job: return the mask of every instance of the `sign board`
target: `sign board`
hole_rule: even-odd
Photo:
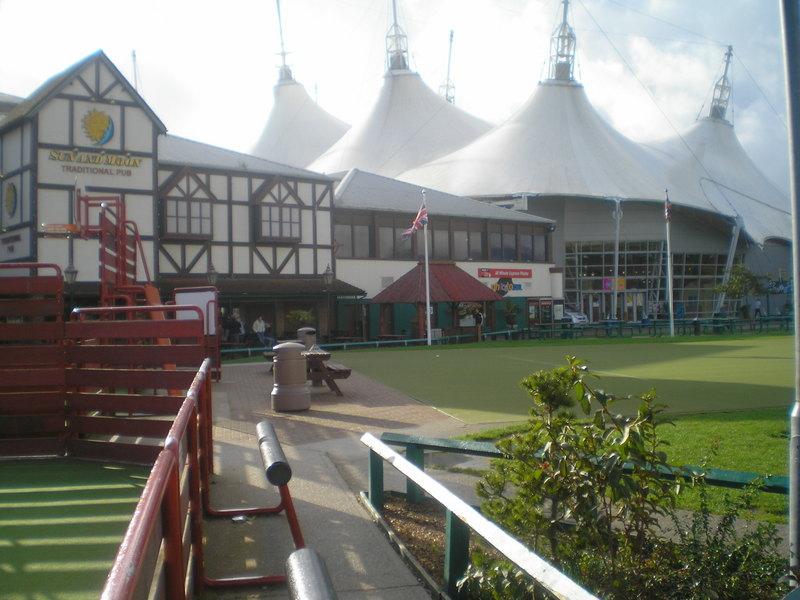
[[[478,268],[478,277],[483,278],[506,278],[529,279],[534,275],[532,269],[516,269],[494,268]]]
[[[175,290],[175,303],[178,305],[190,305],[197,306],[203,312],[206,331],[206,335],[216,335],[217,329],[216,317],[217,311],[217,293],[215,289],[187,289],[188,290]],[[186,320],[196,318],[196,314],[191,311],[177,311],[176,318]]]
[[[611,277],[604,277],[602,281],[603,287],[603,291],[609,292],[614,291],[625,291],[626,287],[626,277],[616,277],[616,288],[615,285],[615,278]]]

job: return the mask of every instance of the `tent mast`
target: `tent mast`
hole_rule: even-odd
[[[574,31],[568,21],[569,0],[563,0],[563,8],[562,21],[556,28],[551,39],[549,79],[568,81],[574,81],[574,64],[576,44],[576,37]]]
[[[440,93],[442,93],[448,103],[454,104],[454,96],[455,86],[451,79],[451,65],[453,42],[454,32],[450,29],[449,36],[449,44],[447,68],[447,73],[445,83],[440,88]]]
[[[398,26],[396,0],[392,0],[392,13],[393,21],[386,36],[387,66],[387,70],[409,70],[408,53],[408,46],[407,37],[404,31]]]
[[[724,69],[722,75],[715,84],[713,97],[709,112],[709,117],[725,120],[731,93],[731,85],[728,76],[732,54],[732,45],[726,48]]]
[[[281,58],[281,65],[279,75],[279,81],[288,81],[293,79],[292,72],[286,63],[286,54],[284,40],[280,2],[280,0],[276,0],[280,45],[281,50],[280,54]]]

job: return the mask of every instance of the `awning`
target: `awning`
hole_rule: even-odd
[[[430,302],[471,302],[498,301],[503,299],[481,282],[458,267],[452,262],[431,262],[429,266],[430,282]],[[421,261],[417,266],[401,277],[374,297],[370,302],[377,303],[422,303],[426,302],[425,291],[425,274],[424,265]]]

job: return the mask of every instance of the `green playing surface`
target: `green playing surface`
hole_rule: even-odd
[[[69,459],[0,461],[0,597],[4,600],[70,600],[98,598],[149,473],[147,468],[78,461]]]
[[[525,419],[530,402],[518,382],[530,372],[565,364],[563,356],[570,354],[585,359],[593,372],[600,375],[595,385],[618,395],[638,394],[655,387],[660,401],[668,405],[670,411],[678,413],[724,411],[771,407],[788,407],[792,399],[792,336],[763,336],[662,340],[641,339],[532,342],[508,342],[390,350],[336,352],[335,359],[370,377],[469,423],[499,423]],[[636,405],[630,400],[617,404],[619,412],[630,412]]]

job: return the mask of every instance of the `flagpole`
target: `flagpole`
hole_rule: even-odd
[[[665,203],[666,238],[667,248],[667,280],[668,302],[670,330],[670,337],[675,337],[674,309],[673,296],[673,264],[671,246],[671,235],[670,231],[671,221],[671,205],[667,189],[665,192],[666,196]]]
[[[423,227],[425,272],[426,292],[426,318],[427,340],[427,345],[432,346],[430,311],[430,286],[429,267],[428,244],[428,235],[427,237],[428,228],[427,219],[425,219]],[[426,206],[425,195],[425,189],[421,190],[423,206]]]

